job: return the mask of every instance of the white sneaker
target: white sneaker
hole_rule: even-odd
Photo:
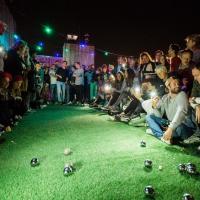
[[[67,105],[71,105],[72,103],[70,100],[67,104]]]
[[[194,134],[195,135],[193,135],[182,142],[184,142],[186,144],[199,143],[200,141],[200,137],[199,136]]]
[[[146,129],[146,134],[153,135],[154,135],[151,129],[149,128]]]
[[[170,140],[166,140],[162,137],[161,136],[161,141],[169,145],[171,145],[171,144]]]
[[[32,110],[30,107],[27,111],[27,112],[31,112]]]
[[[42,109],[48,106],[46,105],[40,105],[41,110]]]

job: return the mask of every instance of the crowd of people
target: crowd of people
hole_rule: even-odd
[[[4,61],[4,67],[0,75],[0,129],[1,133],[11,131],[12,127],[16,125],[26,112],[31,112],[34,110],[44,108],[48,103],[66,105],[84,105],[86,102],[91,107],[96,108],[108,113],[115,121],[122,121],[136,126],[138,121],[145,121],[148,127],[146,132],[169,144],[175,144],[184,141],[192,136],[200,137],[199,129],[200,119],[200,34],[191,34],[186,39],[186,48],[181,50],[179,44],[170,44],[166,55],[162,50],[156,50],[153,59],[148,52],[143,52],[137,57],[132,57],[118,56],[116,66],[103,64],[101,67],[95,67],[93,63],[89,66],[84,66],[79,62],[75,62],[74,65],[68,65],[67,61],[63,61],[62,63],[56,62],[50,66],[46,64],[38,62],[35,58],[35,54],[29,50],[27,43],[23,41],[18,41],[13,48],[8,51]]]

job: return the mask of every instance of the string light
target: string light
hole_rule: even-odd
[[[42,51],[44,49],[40,46],[36,46],[36,50],[38,51]]]
[[[40,41],[39,43],[38,41],[38,46],[43,47],[44,47],[44,42]]]
[[[14,34],[13,37],[15,40],[19,40],[21,38],[16,34]]]
[[[48,26],[44,26],[44,31],[47,35],[51,35],[53,33],[53,29],[52,28]]]

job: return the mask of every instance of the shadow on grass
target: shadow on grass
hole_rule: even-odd
[[[152,170],[152,166],[151,168],[143,167],[143,169],[144,171],[149,173],[152,172],[153,168]]]
[[[198,144],[192,144],[188,145],[184,144],[184,145],[182,144],[178,146],[167,146],[164,148],[168,151],[173,152],[171,153],[182,154],[191,155],[193,156],[200,157],[200,151],[197,150],[197,148]]]
[[[183,176],[187,179],[193,179],[197,181],[200,181],[200,173],[198,172],[195,174],[189,174],[186,172],[181,174],[183,175],[181,176]]]
[[[83,166],[83,162],[82,161],[78,161],[73,164],[73,165],[75,169],[76,172],[80,170]]]
[[[99,113],[98,116],[109,115],[106,113]]]

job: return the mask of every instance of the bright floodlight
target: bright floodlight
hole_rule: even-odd
[[[77,35],[67,34],[67,40],[72,40],[76,41],[78,38],[78,36]]]

